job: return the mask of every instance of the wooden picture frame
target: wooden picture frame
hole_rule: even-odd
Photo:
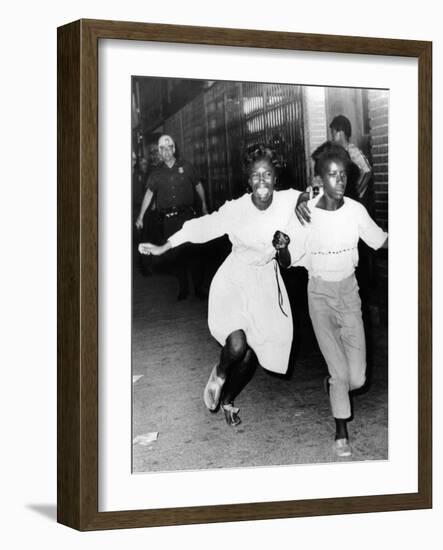
[[[432,159],[432,46],[431,42],[213,28],[92,20],[80,20],[58,28],[58,432],[58,522],[80,530],[89,530],[235,521],[428,508],[432,507],[432,375],[431,368],[432,324],[432,221],[431,216],[432,196],[431,181]],[[418,169],[419,282],[418,433],[418,489],[416,493],[222,505],[106,512],[98,511],[98,246],[98,44],[99,39],[151,41],[190,44],[212,45],[410,57],[418,59],[419,164]]]

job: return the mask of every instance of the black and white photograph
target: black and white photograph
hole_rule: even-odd
[[[127,182],[132,194],[132,368],[132,473],[186,471],[389,460],[388,399],[388,304],[389,90],[347,87],[131,76],[132,182]]]
[[[28,548],[42,540],[46,550],[105,549],[262,550],[283,546],[312,550],[439,549],[443,516],[443,459],[442,340],[443,218],[437,209],[443,198],[436,151],[442,151],[443,42],[438,3],[427,0],[403,6],[376,0],[362,7],[345,0],[296,3],[282,0],[267,4],[229,0],[216,4],[200,0],[159,2],[79,0],[73,4],[44,1],[4,4],[2,105],[3,167],[2,235],[3,388],[2,397],[2,548]],[[25,165],[32,177],[19,177]]]

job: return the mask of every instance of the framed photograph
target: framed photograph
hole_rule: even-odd
[[[432,504],[431,242],[432,90],[432,46],[430,42],[87,20],[81,20],[58,28],[58,522],[80,530],[93,530],[430,508]]]

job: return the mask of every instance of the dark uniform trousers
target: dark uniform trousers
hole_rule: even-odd
[[[190,273],[193,283],[195,294],[201,293],[204,280],[204,270],[201,255],[203,248],[202,246],[189,243],[185,243],[167,252],[164,257],[165,262],[170,264],[171,268],[178,280],[180,294],[187,294],[189,291],[188,272]],[[159,212],[163,219],[163,231],[164,243],[172,235],[181,229],[186,221],[196,217],[196,213],[192,207],[184,207],[176,210],[171,209],[171,211]]]
[[[161,218],[162,234],[162,242],[166,242],[170,236],[182,228],[183,224],[196,216],[193,206],[195,198],[195,188],[199,180],[192,165],[184,160],[176,160],[172,167],[162,165],[150,175],[146,186],[155,194],[158,211]],[[187,294],[189,289],[188,276],[188,270],[191,274],[197,296],[201,290],[203,279],[203,272],[199,260],[200,246],[187,243],[168,252],[161,258],[161,263],[171,269],[178,278],[180,294]]]
[[[151,207],[147,209],[143,218],[143,228],[135,233],[135,246],[137,250],[139,243],[144,243],[148,242],[157,245],[163,244],[163,221],[162,217],[157,210]],[[156,257],[146,255],[138,254],[138,261],[140,270],[143,275],[151,275],[156,263],[155,261]],[[136,213],[134,217],[135,220]]]

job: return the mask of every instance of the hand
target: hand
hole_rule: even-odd
[[[139,217],[138,217],[135,223],[137,229],[139,230],[143,229],[143,219]]]
[[[284,233],[280,231],[276,231],[273,237],[272,243],[273,245],[276,250],[281,250],[285,248],[289,245],[290,241],[290,240],[289,236]]]
[[[138,249],[140,254],[158,256],[164,253],[170,246],[168,247],[169,242],[164,245],[160,246],[159,246],[149,243],[140,243]]]
[[[310,198],[310,192],[306,191],[306,192],[300,194],[297,201],[295,209],[295,213],[298,219],[303,226],[307,222],[311,221],[310,213],[311,214],[309,207],[307,206],[307,202]]]

